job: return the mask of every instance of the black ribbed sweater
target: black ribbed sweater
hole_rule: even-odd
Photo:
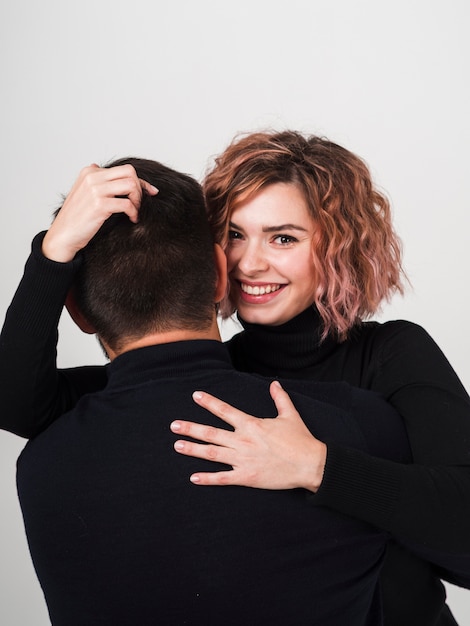
[[[221,422],[191,401],[195,387],[223,396],[242,410],[249,409],[274,418],[275,408],[268,392],[269,380],[234,371],[224,345],[215,340],[193,340],[143,347],[122,354],[110,363],[108,384],[102,391],[82,397],[74,408],[29,442],[19,457],[17,475],[18,491],[33,563],[42,587],[54,626],[182,626],[238,626],[251,625],[290,626],[382,626],[377,583],[388,533],[324,507],[311,507],[303,489],[265,490],[236,487],[197,487],[188,480],[193,471],[225,470],[226,466],[176,454],[172,448],[177,436],[170,431],[169,422],[182,415],[217,426]],[[409,460],[406,433],[397,415],[380,397],[342,383],[310,385],[310,397],[297,393],[297,381],[289,380],[286,387],[301,411],[309,414],[305,424],[324,439],[397,460]],[[380,437],[374,425],[377,411],[382,413],[381,424],[388,437]]]
[[[358,327],[349,340],[340,344],[331,339],[319,344],[319,320],[315,310],[309,310],[283,326],[274,328],[245,324],[245,330],[228,343],[235,368],[267,375],[328,381],[344,380],[354,385],[379,392],[399,411],[405,421],[415,463],[408,466],[329,446],[326,472],[320,491],[311,498],[312,505],[321,504],[372,523],[391,532],[414,553],[397,546],[391,550],[382,575],[386,626],[452,624],[442,616],[445,595],[439,576],[469,587],[470,532],[470,399],[444,356],[423,328],[407,322],[365,323]],[[74,404],[83,393],[102,388],[106,381],[106,367],[78,368],[56,371],[55,359],[58,319],[79,259],[67,264],[54,263],[44,258],[40,250],[42,235],[33,241],[33,252],[26,265],[25,274],[7,314],[0,341],[1,404],[4,408],[0,426],[25,437],[34,436]]]

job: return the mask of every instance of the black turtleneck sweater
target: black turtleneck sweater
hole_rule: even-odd
[[[468,578],[459,578],[457,560],[450,564],[451,571],[440,571],[430,564],[434,548],[468,559],[470,548],[468,521],[470,517],[470,398],[444,355],[424,329],[407,321],[396,321],[383,324],[368,322],[357,327],[347,341],[340,343],[330,337],[321,343],[321,320],[316,309],[309,309],[282,326],[270,327],[247,323],[240,319],[244,330],[227,342],[235,369],[274,376],[322,381],[346,381],[356,386],[379,392],[399,411],[405,422],[414,458],[414,465],[387,464],[382,460],[329,446],[327,468],[321,488],[311,501],[373,523],[392,532],[399,541],[389,547],[388,558],[381,577],[384,597],[385,624],[391,626],[449,626],[456,623],[445,604],[445,592],[439,576],[469,588]],[[397,499],[390,499],[387,494],[390,481],[399,485]],[[377,480],[383,480],[382,488],[377,488]]]
[[[470,399],[441,351],[423,329],[409,322],[399,321],[382,324],[371,322],[361,324],[346,342],[338,343],[331,338],[319,343],[320,320],[312,308],[279,328],[245,324],[245,330],[227,343],[236,369],[272,376],[327,381],[346,381],[356,386],[380,392],[398,411],[405,421],[414,460],[414,465],[404,465],[329,446],[325,477],[319,492],[311,497],[312,505],[322,505],[372,523],[393,533],[402,543],[391,549],[382,576],[386,626],[441,626],[455,624],[445,608],[445,594],[440,577],[469,587],[467,558],[470,553],[468,522],[470,518]],[[75,404],[83,394],[103,388],[107,379],[105,366],[56,370],[57,325],[64,301],[80,259],[66,264],[53,263],[41,255],[42,234],[34,239],[32,253],[26,264],[24,276],[7,313],[0,341],[1,418],[0,427],[24,437],[33,437]],[[413,550],[404,550],[403,543]]]
[[[17,462],[17,485],[31,554],[54,626],[182,626],[243,626],[247,625],[294,626],[378,626],[382,624],[377,583],[388,533],[324,507],[310,507],[303,489],[265,490],[236,487],[195,487],[187,478],[195,471],[223,470],[226,466],[176,454],[172,446],[177,437],[169,429],[170,422],[181,415],[216,426],[221,422],[191,401],[196,387],[224,397],[242,410],[250,409],[272,418],[276,412],[268,390],[269,380],[233,370],[225,345],[217,341],[191,340],[145,347],[124,353],[110,363],[108,384],[102,391],[82,397],[75,407],[27,444]],[[301,411],[311,415],[306,420],[307,427],[342,446],[351,446],[397,460],[408,459],[406,433],[395,412],[379,397],[343,383],[310,385],[310,397],[297,393],[297,380],[283,381]],[[388,437],[380,437],[374,425],[377,411],[382,413],[381,425]]]
[[[384,507],[384,519],[373,518],[375,514],[365,512],[363,497],[357,498],[357,489],[363,490],[366,476],[358,475],[354,468],[345,465],[347,459],[340,459],[345,475],[335,475],[336,486],[330,485],[314,498],[321,503],[360,517],[407,537],[441,549],[470,552],[470,535],[467,528],[470,515],[470,398],[439,348],[421,327],[406,321],[396,321],[383,324],[368,322],[356,328],[349,340],[339,343],[332,338],[320,343],[321,321],[315,309],[309,309],[282,326],[272,327],[249,324],[241,320],[244,330],[229,341],[228,346],[234,366],[237,370],[272,376],[320,381],[346,381],[355,386],[378,392],[393,405],[404,419],[413,453],[414,465],[406,468],[402,485],[402,498],[392,507]],[[377,470],[375,461],[364,462],[363,474]],[[332,463],[333,449],[327,456]]]

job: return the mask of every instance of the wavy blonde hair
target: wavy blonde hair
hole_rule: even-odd
[[[215,239],[225,248],[227,244],[230,216],[235,208],[266,186],[279,182],[294,184],[301,190],[318,228],[314,249],[314,270],[317,278],[314,296],[316,305],[323,321],[323,338],[332,333],[340,340],[346,339],[351,328],[377,311],[383,300],[389,300],[395,292],[403,293],[403,278],[401,243],[392,226],[390,204],[386,197],[375,188],[368,167],[362,159],[344,148],[324,138],[304,135],[296,131],[275,132],[255,132],[236,137],[223,153],[215,159],[215,164],[207,174],[203,183],[209,218]],[[233,313],[235,309],[229,293],[219,312],[225,317]]]

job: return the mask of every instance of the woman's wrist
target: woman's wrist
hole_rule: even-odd
[[[312,450],[313,454],[310,454],[309,461],[304,468],[304,477],[301,486],[306,489],[315,493],[316,493],[321,485],[323,478],[326,464],[327,452],[327,445],[318,440],[315,440]]]
[[[57,262],[65,263],[73,260],[77,252],[74,248],[73,250],[68,247],[62,242],[49,233],[52,231],[48,230],[44,238],[42,244],[42,254],[48,259]]]

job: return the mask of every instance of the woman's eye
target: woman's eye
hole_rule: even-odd
[[[231,240],[241,239],[242,237],[241,233],[237,231],[231,230],[229,230],[228,233],[228,239]]]
[[[287,245],[298,241],[295,237],[287,235],[278,235],[274,238],[274,242],[281,245]]]

